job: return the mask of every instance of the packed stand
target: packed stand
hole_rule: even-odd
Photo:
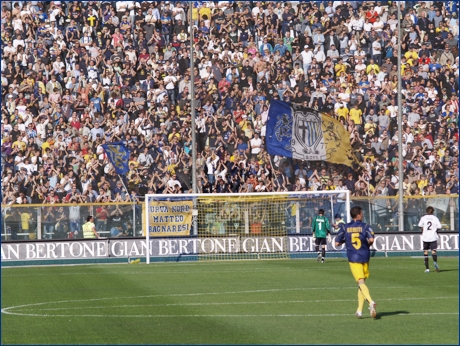
[[[406,2],[402,6],[402,65],[398,67],[397,3],[393,2],[249,2],[195,2],[192,10],[194,43],[197,168],[198,191],[202,193],[326,190],[351,190],[353,196],[395,196],[398,192],[398,159],[404,159],[404,195],[458,194],[458,17],[456,11],[443,2]],[[183,193],[192,191],[192,161],[189,2],[94,1],[78,2],[2,2],[2,126],[2,203],[72,203],[137,201],[147,193]],[[304,162],[268,155],[264,147],[268,109],[272,99],[308,106],[338,119],[349,132],[352,145],[364,167],[358,170],[325,162]],[[130,150],[129,173],[122,177],[117,175],[102,149],[102,143],[124,141]],[[398,73],[402,73],[403,152],[398,154]]]

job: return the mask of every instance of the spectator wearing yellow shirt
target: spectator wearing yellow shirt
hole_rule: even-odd
[[[26,152],[25,151],[27,147],[26,143],[21,140],[21,138],[18,138],[14,143],[13,141],[12,148],[14,150],[16,148],[20,151]]]
[[[130,190],[134,190],[139,183],[141,183],[142,180],[140,176],[137,172],[133,171],[133,173],[129,176],[128,181],[128,187]]]
[[[342,118],[345,120],[349,119],[348,118],[349,112],[348,108],[344,107],[344,104],[342,103],[340,103],[340,105],[338,109],[336,111],[338,119],[339,121],[341,117]]]
[[[364,126],[364,129],[366,136],[372,136],[376,133],[376,129],[377,127],[372,118],[368,118],[367,122]]]
[[[339,58],[337,63],[334,68],[337,77],[341,76],[342,71],[343,72],[346,72],[346,68],[347,66],[343,63],[343,59],[341,58]]]
[[[33,231],[31,232],[29,224],[31,217],[32,216],[28,213],[24,211],[20,211],[21,224],[22,228],[22,232],[27,233],[29,233],[29,239],[31,240],[36,239],[35,234]]]
[[[380,67],[376,64],[375,63],[373,59],[370,59],[369,64],[366,68],[366,73],[369,74],[372,69],[376,75],[380,72]]]
[[[177,167],[179,165],[174,162],[171,162],[170,164],[166,166],[167,171],[172,175],[175,175],[176,174],[175,170]]]
[[[442,140],[439,144],[438,148],[436,152],[439,156],[441,160],[443,159],[446,153],[446,148],[444,140],[443,142]]]
[[[199,9],[197,7],[193,6],[192,11],[192,18],[194,25],[198,26],[199,20]]]
[[[402,56],[401,59],[401,75],[404,75],[406,69],[410,69],[410,68],[412,65],[412,63],[406,60],[408,59],[404,56]]]
[[[29,87],[33,87],[35,85],[35,81],[32,75],[33,74],[29,75],[26,79],[26,81]],[[46,90],[42,82],[40,81],[38,81],[38,86],[41,87],[43,87],[43,90],[44,88],[46,93]],[[41,83],[41,86],[40,85]]]
[[[47,148],[51,148],[54,144],[54,141],[52,136],[48,136],[47,140],[43,143],[41,147],[42,147],[42,151],[43,155],[45,153]]]
[[[436,33],[443,32],[449,32],[449,28],[448,26],[444,26],[444,23],[442,21],[439,23],[439,27],[438,27],[435,29]]]
[[[95,159],[97,158],[95,154],[93,152],[91,148],[89,148],[87,154],[83,155],[83,159],[88,163],[90,160]]]
[[[356,102],[351,110],[350,109],[349,115],[349,119],[346,120],[353,120],[358,129],[362,126],[362,117],[363,113],[362,113],[361,109],[358,108],[358,104]]]
[[[249,122],[244,130],[244,134],[246,138],[247,137],[250,141],[254,136],[254,129],[252,127],[251,123]]]
[[[135,158],[131,157],[128,163],[128,164],[131,170],[132,168],[133,170],[138,168],[139,164]]]
[[[334,190],[336,189],[336,185],[334,185],[334,183],[332,179],[328,179],[326,187],[326,190]]]
[[[419,58],[418,54],[415,50],[415,48],[414,46],[410,46],[409,52],[408,50],[404,55],[407,61],[410,65],[413,65],[414,61],[418,60]]]
[[[428,180],[426,175],[424,174],[420,176],[422,177],[421,178],[417,183],[418,188],[422,191],[423,191],[423,190],[427,185],[428,187]]]
[[[363,150],[365,150],[365,154],[363,156],[365,162],[368,162],[372,164],[375,160],[375,157],[373,152],[371,148],[367,148],[367,147]]]
[[[238,124],[242,131],[244,131],[248,128],[248,124],[249,124],[248,118],[246,114],[243,114],[242,117],[242,121]]]
[[[175,127],[172,128],[172,134],[171,132],[168,136],[168,141],[171,142],[172,142],[173,138],[177,138],[179,141],[181,138],[181,137],[180,133],[177,132],[177,128]]]
[[[205,19],[211,20],[211,9],[206,6],[208,5],[204,4],[203,5],[199,10],[199,16],[200,20],[206,20],[202,17],[205,15],[208,17]],[[193,13],[192,14],[193,16]]]

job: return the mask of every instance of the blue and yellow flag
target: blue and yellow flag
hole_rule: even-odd
[[[354,163],[360,164],[355,156],[350,143],[350,135],[339,121],[327,115],[312,109],[294,105],[280,101],[272,100],[269,110],[266,136],[268,153],[272,155],[276,155],[308,161],[327,161],[333,163],[346,165],[352,167]]]
[[[129,163],[129,151],[123,142],[117,142],[115,143],[111,143],[103,144],[102,146],[117,174],[126,174],[129,170],[128,161]]]
[[[448,1],[447,3],[446,1],[445,7],[448,12],[452,14],[452,13],[457,12],[457,1]]]

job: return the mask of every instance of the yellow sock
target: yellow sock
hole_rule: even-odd
[[[362,312],[363,310],[365,299],[365,297],[360,289],[358,289],[358,307],[357,311]]]
[[[370,303],[373,301],[370,295],[370,293],[368,288],[365,283],[363,283],[359,285],[359,288],[362,293],[367,301]]]

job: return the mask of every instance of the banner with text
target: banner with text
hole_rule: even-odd
[[[283,252],[293,254],[310,253],[315,252],[315,245],[312,236],[291,235],[291,236],[266,237],[262,236],[254,237],[197,238],[183,237],[162,239],[158,238],[150,239],[150,256],[155,257],[171,257],[208,254],[251,254],[262,253],[266,254]],[[51,241],[9,242],[1,244],[1,262],[25,260],[87,259],[146,257],[146,244],[145,239],[100,239],[89,240]],[[375,241],[372,249],[378,252],[397,252],[422,251],[423,247],[420,234],[383,234],[375,235]],[[447,232],[439,234],[438,243],[438,250],[459,251],[458,233]],[[335,248],[335,236],[327,246],[329,251],[344,251],[344,245]]]
[[[175,201],[173,202],[161,200],[150,200],[148,206],[148,218],[149,222],[148,227],[151,236],[154,237],[182,236],[186,236],[190,235],[192,219],[193,201]]]

